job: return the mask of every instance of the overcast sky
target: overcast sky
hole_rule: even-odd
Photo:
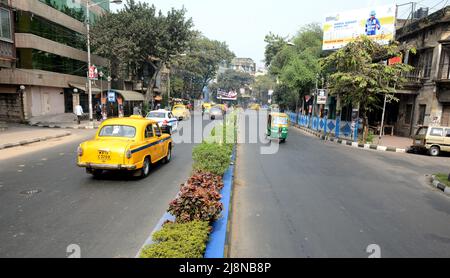
[[[293,36],[301,26],[314,22],[321,23],[327,15],[348,10],[371,7],[376,5],[399,4],[411,1],[407,0],[394,1],[390,0],[264,0],[140,0],[153,4],[159,9],[166,11],[172,7],[180,8],[184,6],[188,12],[188,16],[192,18],[196,28],[209,38],[227,42],[233,52],[239,57],[250,57],[259,65],[263,65],[265,43],[264,38],[270,31],[285,36]],[[450,1],[431,0],[417,0],[420,6],[433,7],[437,10]],[[404,8],[399,10],[399,16],[408,17],[408,11]],[[111,8],[115,11],[119,6],[112,4]]]

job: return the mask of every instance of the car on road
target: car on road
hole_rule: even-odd
[[[260,105],[255,103],[251,104],[250,104],[248,108],[250,109],[248,110],[252,110],[259,111],[260,109]]]
[[[147,114],[145,118],[156,121],[163,130],[170,134],[178,130],[178,119],[174,116],[172,112],[167,110],[162,109],[160,110],[152,111]]]
[[[214,107],[210,109],[209,114],[211,120],[220,119],[218,118],[223,118],[224,112],[220,106],[214,106]]]
[[[185,105],[180,104],[173,106],[172,112],[173,114],[179,121],[186,120],[190,119],[190,112]]]
[[[101,175],[106,170],[120,170],[133,171],[136,176],[145,177],[149,175],[151,165],[161,161],[168,163],[172,159],[173,140],[169,134],[164,134],[156,121],[147,119],[141,116],[132,116],[128,118],[120,118],[107,120],[102,123],[98,130],[94,139],[81,143],[77,150],[78,158],[78,166],[86,169],[87,173],[97,176]]]
[[[415,150],[426,150],[432,156],[439,156],[443,152],[450,152],[450,127],[444,127],[440,126],[432,127],[424,126],[419,128],[414,138],[412,149]]]

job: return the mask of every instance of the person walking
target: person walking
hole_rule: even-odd
[[[99,122],[102,118],[102,110],[101,105],[97,103],[95,107],[96,115],[97,122],[98,120]]]
[[[135,105],[133,109],[133,115],[141,115],[141,110],[138,105]]]
[[[79,126],[81,123],[81,119],[84,113],[82,106],[79,103],[77,106],[76,104],[75,110],[75,114],[77,117],[77,122]]]

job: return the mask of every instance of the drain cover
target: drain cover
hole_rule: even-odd
[[[20,192],[21,195],[32,196],[34,195],[42,192],[43,191],[38,189],[34,189],[32,190],[27,190]]]

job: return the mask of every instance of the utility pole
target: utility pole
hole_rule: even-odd
[[[90,0],[86,0],[86,18],[87,38],[87,42],[88,62],[88,71],[90,70],[91,66],[91,58],[90,37]],[[88,76],[88,91],[89,111],[89,115],[90,127],[94,128],[93,121],[93,117],[92,96],[92,85],[90,76]]]

